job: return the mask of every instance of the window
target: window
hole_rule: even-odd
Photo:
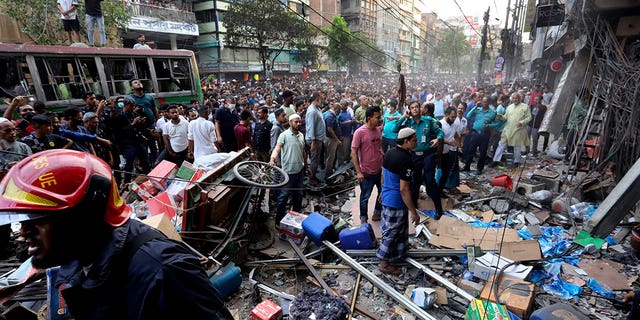
[[[199,11],[195,12],[195,15],[197,22],[202,23],[210,22],[214,22],[215,20],[215,13],[213,9],[208,9],[210,10]]]
[[[153,62],[160,92],[170,92],[189,91],[193,89],[193,86],[190,75],[189,59],[178,59],[154,58]]]
[[[35,90],[33,84],[32,77],[24,57],[0,57],[0,89],[0,101],[5,101],[5,94],[9,100],[8,96],[31,95],[35,95]]]
[[[35,57],[38,70],[46,100],[58,100],[81,99],[84,92],[91,91],[97,94],[103,94],[97,69],[94,58],[57,58]]]
[[[132,92],[129,82],[129,80],[137,77],[132,59],[112,58],[104,58],[103,63],[105,67],[105,71],[109,88],[113,95],[124,95]]]

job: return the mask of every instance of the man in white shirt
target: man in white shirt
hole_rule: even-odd
[[[81,42],[80,33],[80,27],[79,22],[77,18],[76,10],[78,6],[78,0],[57,0],[57,8],[61,16],[63,27],[67,33],[69,42],[74,43],[72,34],[73,36],[74,32],[77,39],[76,43],[77,42]]]
[[[134,43],[133,49],[144,49],[151,50],[151,46],[150,48],[148,44],[146,44],[146,39],[145,35],[141,34],[140,34],[137,39],[138,41],[135,45]]]
[[[434,98],[432,102],[433,102],[434,106],[434,117],[438,119],[438,120],[442,120],[445,116],[445,104],[442,98],[442,97],[441,93],[436,93]]]
[[[457,116],[457,109],[450,107],[446,109],[444,118],[440,121],[444,136],[444,142],[442,154],[441,169],[441,174],[438,186],[439,192],[442,193],[450,174],[457,165],[457,150],[460,145],[460,141],[458,133],[462,125]]]
[[[160,154],[156,162],[157,163],[163,160],[167,160],[172,162],[179,166],[180,166],[187,157],[188,147],[188,122],[178,114],[178,109],[176,105],[172,105],[168,107],[167,112],[171,120],[167,123],[163,129],[163,141],[166,149]]]
[[[203,156],[212,154],[218,152],[215,144],[217,141],[217,137],[215,131],[215,126],[212,122],[208,120],[209,110],[208,106],[204,105],[198,107],[198,111],[199,117],[195,120],[189,122],[188,129],[188,153],[186,157],[196,159]]]

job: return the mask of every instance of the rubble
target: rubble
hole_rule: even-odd
[[[629,247],[629,241],[640,239],[632,229],[638,218],[633,215],[623,220],[610,236],[603,238],[592,237],[583,227],[595,214],[601,204],[591,196],[585,197],[596,184],[581,189],[571,184],[558,191],[535,177],[553,177],[556,170],[550,165],[506,171],[513,180],[513,190],[492,186],[489,180],[504,171],[500,169],[486,169],[486,176],[460,175],[464,184],[449,193],[449,198],[442,200],[447,212],[438,222],[428,217],[433,214],[431,200],[421,199],[422,225],[410,227],[410,247],[400,276],[380,274],[375,253],[380,232],[379,221],[361,226],[358,215],[358,189],[352,167],[341,168],[330,178],[340,183],[307,190],[303,213],[290,212],[277,230],[270,215],[261,213],[269,208],[255,201],[258,189],[238,181],[231,172],[234,165],[247,158],[247,154],[241,152],[218,163],[217,169],[190,170],[190,164],[166,170],[165,178],[151,182],[141,179],[132,185],[126,197],[137,215],[172,238],[188,243],[208,265],[213,283],[223,291],[230,309],[236,310],[238,319],[276,319],[281,315],[290,319],[308,319],[312,313],[316,319],[473,319],[479,305],[490,306],[497,312],[507,311],[509,319],[544,319],[549,312],[559,308],[580,316],[599,314],[599,318],[623,318],[629,308],[619,302],[623,294],[637,286],[638,260]],[[154,209],[154,202],[165,205],[164,210]],[[182,186],[170,193],[165,192],[178,184]]]

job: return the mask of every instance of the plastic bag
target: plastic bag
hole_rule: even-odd
[[[195,168],[199,169],[210,170],[214,169],[228,160],[237,155],[237,152],[232,152],[228,153],[216,153],[199,157],[195,160],[193,164]]]
[[[551,191],[547,190],[540,190],[535,192],[528,195],[528,198],[533,201],[539,202],[541,204],[546,204],[551,203],[553,197],[553,193]]]

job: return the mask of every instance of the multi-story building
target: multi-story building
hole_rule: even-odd
[[[434,64],[435,62],[433,49],[438,40],[437,36],[438,36],[439,29],[437,24],[438,20],[437,14],[433,12],[428,13],[423,13],[421,27],[422,35],[424,38],[425,44],[422,51],[423,56],[422,63],[422,70],[429,74],[433,73],[435,71]]]
[[[199,70],[201,74],[214,74],[220,79],[247,79],[263,72],[261,62],[259,58],[258,48],[234,47],[227,46],[225,42],[226,30],[224,24],[225,14],[233,1],[204,0],[195,0],[193,7],[200,30],[200,34],[195,45],[199,58]],[[290,10],[302,16],[308,21],[321,28],[329,25],[333,16],[338,14],[339,6],[337,0],[281,0],[289,8],[284,10]],[[275,76],[289,74],[298,74],[303,72],[305,62],[298,61],[293,57],[300,52],[286,48],[277,57],[271,70]],[[323,45],[320,38],[317,45]]]
[[[132,47],[137,41],[139,35],[144,34],[148,43],[153,47],[160,49],[193,49],[193,43],[199,35],[199,27],[196,21],[196,17],[192,10],[193,2],[190,0],[179,1],[175,0],[162,2],[162,4],[145,0],[127,0],[125,3],[128,12],[132,15],[126,31],[122,31],[123,47]]]
[[[362,33],[373,42],[376,43],[377,29],[377,16],[379,8],[377,0],[343,0],[341,3],[341,14],[345,20],[349,29],[352,33],[357,32]]]

